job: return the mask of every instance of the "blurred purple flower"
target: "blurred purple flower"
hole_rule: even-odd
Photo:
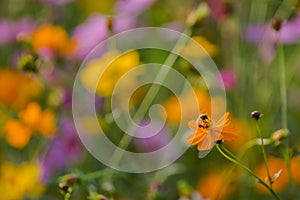
[[[90,52],[95,47],[109,36],[109,32],[107,24],[107,19],[105,16],[98,14],[93,14],[82,24],[75,28],[72,38],[74,39],[76,43],[76,47],[74,51],[74,55],[77,59],[81,60],[85,58]]]
[[[60,128],[60,135],[54,138],[51,144],[48,148],[45,154],[41,159],[40,162],[43,169],[43,181],[46,182],[50,180],[53,175],[60,171],[65,169],[69,165],[74,163],[79,160],[83,153],[83,150],[77,137],[75,131],[74,126],[68,119],[63,119]]]
[[[133,139],[133,144],[140,150],[148,152],[155,151],[165,146],[171,141],[169,129],[166,126],[162,127],[162,124],[154,121],[150,123],[149,125],[147,120],[143,120],[142,122],[141,120],[140,127],[136,131],[136,136],[139,136],[134,138]]]
[[[230,90],[234,88],[236,84],[236,75],[233,70],[227,69],[223,69],[221,70],[220,71],[221,77],[226,90],[227,89]]]
[[[260,44],[260,51],[262,58],[266,63],[270,63],[272,61],[275,54],[276,47],[278,42],[280,42],[283,44],[292,44],[298,42],[300,39],[300,13],[295,18],[289,21],[283,22],[279,31],[274,30],[271,22],[264,24],[250,25],[246,27],[245,32],[245,37],[248,41],[256,44]]]
[[[28,37],[34,29],[35,27],[35,22],[31,20],[31,19],[27,17],[24,17],[17,21],[11,21],[7,19],[0,19],[0,45],[2,45],[10,43],[15,42],[18,36],[21,35],[23,36],[21,37]]]
[[[73,1],[75,0],[40,0],[43,1],[41,2],[45,4],[56,5],[60,5],[72,2]]]

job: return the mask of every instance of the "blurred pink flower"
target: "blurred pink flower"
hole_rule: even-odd
[[[56,5],[60,5],[72,2],[73,1],[75,0],[40,0],[43,1],[41,2],[45,4]]]
[[[220,71],[221,76],[224,86],[226,87],[224,88],[229,90],[234,88],[236,84],[236,76],[235,72],[229,69],[223,69],[221,70]]]
[[[72,38],[76,41],[76,46],[72,56],[79,60],[83,60],[90,52],[94,48],[101,42],[106,39],[110,36],[110,32],[108,24],[108,17],[104,15],[98,14],[93,14],[82,24],[75,28]],[[154,0],[120,0],[116,2],[114,7],[116,14],[112,19],[112,27],[111,34],[119,33],[120,32],[136,27],[137,23],[137,16],[150,6],[156,1]]]
[[[75,49],[73,53],[75,57],[76,58],[80,60],[84,59],[90,52],[95,47],[109,36],[109,32],[107,24],[107,19],[105,16],[98,14],[93,14],[82,24],[75,28],[72,38],[76,41],[76,45]]]
[[[34,29],[35,27],[35,22],[31,20],[31,19],[27,17],[23,17],[17,21],[11,21],[7,19],[0,19],[0,45],[2,45],[10,43],[15,42],[18,36],[21,35],[23,36],[21,37],[28,37]]]
[[[115,7],[115,11],[117,14],[114,18],[113,25],[113,29],[114,33],[118,33],[132,28],[136,27],[137,21],[137,16],[141,14],[141,13],[152,5],[156,0],[120,0],[116,2]]]
[[[118,0],[120,1],[116,2],[115,7],[116,13],[121,14],[119,15],[124,15],[124,14],[132,16],[136,16],[140,14],[154,3],[157,0]]]
[[[251,25],[247,26],[245,30],[245,37],[248,41],[256,44],[260,44],[260,51],[262,59],[267,63],[269,63],[272,61],[275,54],[277,43],[280,42],[283,44],[292,44],[298,42],[300,39],[300,13],[295,18],[289,21],[283,22],[279,31],[273,29],[271,21],[265,24],[261,24]]]

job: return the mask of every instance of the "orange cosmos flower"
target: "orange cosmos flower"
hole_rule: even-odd
[[[195,130],[195,132],[187,138],[187,143],[190,145],[198,145],[198,149],[199,151],[203,151],[210,150],[214,145],[215,141],[220,140],[226,140],[230,141],[234,140],[238,137],[235,135],[236,129],[230,122],[229,117],[228,119],[229,113],[230,112],[226,112],[226,114],[219,120],[215,123],[213,122],[208,114],[200,114],[198,118],[195,120],[191,120],[188,124],[189,127],[193,130]],[[223,126],[221,133],[220,134],[220,130],[222,127]]]

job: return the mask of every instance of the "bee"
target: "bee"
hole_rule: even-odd
[[[206,114],[200,114],[196,121],[197,126],[200,128],[206,128],[206,129],[210,127],[212,122],[212,121],[208,115]]]

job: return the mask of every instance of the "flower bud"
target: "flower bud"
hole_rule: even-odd
[[[288,133],[288,130],[286,129],[280,129],[276,131],[272,134],[272,138],[274,141],[275,146],[276,146],[280,145],[283,139],[287,137]]]
[[[277,31],[279,31],[281,28],[282,24],[282,20],[280,19],[273,19],[271,22],[272,28]]]
[[[251,112],[252,119],[253,118],[256,120],[260,119],[262,116],[262,114],[258,111],[255,111]]]
[[[21,70],[25,72],[29,72],[36,73],[38,72],[38,57],[30,54],[24,54],[26,55],[22,55],[22,56],[19,60],[18,65]]]
[[[59,188],[62,192],[67,193],[68,193],[72,190],[70,186],[66,183],[59,183]]]

